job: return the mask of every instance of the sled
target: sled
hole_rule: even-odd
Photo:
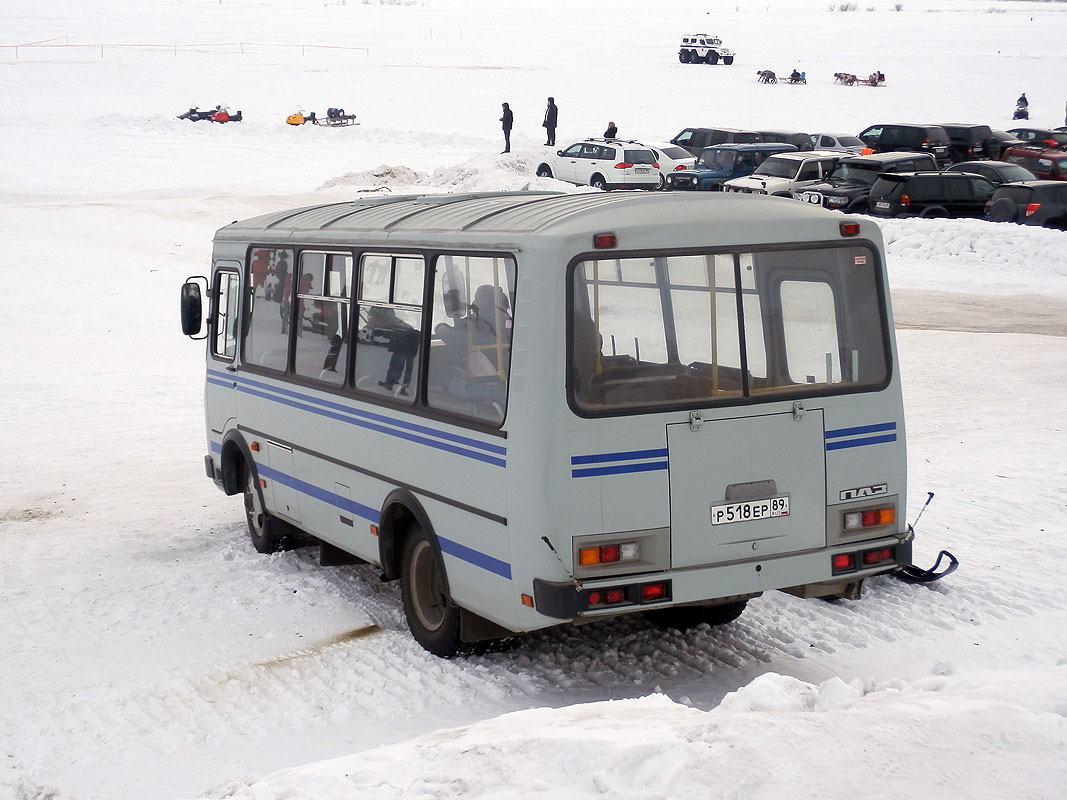
[[[923,569],[913,565],[906,565],[893,575],[904,582],[922,584],[931,583],[941,579],[955,571],[958,566],[958,559],[947,550],[941,550],[933,566],[929,569]],[[938,571],[944,558],[948,559],[946,566]]]
[[[315,125],[330,127],[342,127],[359,124],[356,120],[356,115],[341,115],[323,118],[312,115],[309,119]]]

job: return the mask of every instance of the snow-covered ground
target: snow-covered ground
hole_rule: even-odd
[[[1062,798],[1067,784],[1067,454],[1067,233],[972,221],[884,221],[907,406],[912,520],[929,492],[936,493],[919,526],[915,560],[928,565],[943,546],[961,558],[960,571],[930,588],[874,579],[861,600],[827,603],[766,594],[725,628],[665,633],[632,618],[538,633],[507,652],[441,662],[409,639],[395,588],[366,567],[319,568],[312,549],[259,557],[248,542],[238,501],[220,495],[203,475],[202,348],[178,333],[177,285],[207,268],[213,231],[230,220],[386,186],[395,192],[561,187],[535,178],[545,96],[554,95],[562,111],[558,143],[601,132],[610,118],[624,135],[665,141],[687,124],[715,124],[855,132],[878,121],[977,121],[1006,129],[1016,95],[1026,90],[1034,124],[1063,124],[1067,3],[942,0],[868,3],[844,13],[816,0],[773,0],[717,5],[691,0],[468,0],[386,3],[351,0],[4,0],[0,46],[41,42],[61,46],[0,48],[0,93],[5,106],[0,234],[3,254],[0,318],[7,333],[0,389],[0,800],[235,798],[829,798],[873,797]],[[674,55],[681,31],[718,33],[739,55],[734,67],[681,66]],[[358,113],[361,126],[336,130],[284,125],[286,114],[331,106]],[[223,126],[175,120],[188,106],[241,108],[246,121]],[[806,70],[808,86],[756,85],[756,69]],[[834,86],[833,71],[886,73],[885,88]],[[499,104],[508,100],[517,115],[512,155],[500,155]]]

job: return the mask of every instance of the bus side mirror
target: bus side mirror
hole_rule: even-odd
[[[203,320],[203,305],[200,285],[194,280],[189,280],[181,287],[180,310],[182,330],[184,335],[194,337],[201,332]],[[200,278],[204,280],[206,286],[206,279]]]

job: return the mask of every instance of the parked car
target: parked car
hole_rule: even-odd
[[[863,141],[854,135],[828,132],[810,134],[810,138],[814,149],[826,151],[837,151],[850,154],[859,155],[865,148]]]
[[[1002,183],[1037,180],[1035,176],[1028,170],[1018,164],[996,161],[983,160],[961,162],[948,167],[946,171],[953,172],[963,172],[981,175],[989,180],[997,187]]]
[[[659,188],[664,188],[666,184],[666,176],[673,171],[683,171],[692,169],[697,158],[683,148],[673,144],[653,142],[644,144],[651,149],[656,157],[659,165]]]
[[[652,150],[638,143],[605,139],[587,139],[560,150],[538,165],[536,174],[541,177],[550,177],[580,185],[587,185],[607,191],[614,189],[634,188],[655,189],[659,187],[659,165]]]
[[[999,148],[991,158],[1000,159],[1004,151],[1010,147],[1017,146],[1025,144],[1022,140],[1010,133],[996,129],[992,129],[993,138],[997,140]]]
[[[760,135],[760,142],[786,143],[794,145],[798,151],[809,151],[814,149],[811,140],[810,134],[793,131],[783,130],[761,130],[756,132]]]
[[[791,197],[793,192],[826,179],[845,154],[831,151],[807,151],[809,152],[782,153],[768,157],[751,175],[725,181],[724,191]]]
[[[988,125],[950,123],[939,125],[947,134],[949,138],[949,160],[954,163],[985,158],[996,158],[999,154],[999,143],[995,138],[992,131]]]
[[[1010,129],[1008,133],[1013,134],[1027,144],[1052,148],[1067,148],[1067,132],[1041,128],[1022,127]]]
[[[862,213],[868,211],[868,194],[880,174],[911,171],[937,169],[936,161],[931,153],[884,153],[852,157],[839,162],[825,182],[812,185],[793,194],[794,199],[844,211]]]
[[[756,143],[760,141],[760,135],[756,132],[730,128],[704,128],[692,127],[683,130],[671,140],[671,143],[679,146],[689,151],[693,156],[698,156],[705,147],[729,142]]]
[[[985,215],[988,220],[1000,222],[1016,222],[1022,224],[1037,225],[1067,231],[1067,182],[1040,180],[1035,181],[1005,184],[999,187],[987,205]]]
[[[986,204],[992,197],[996,188],[988,179],[975,174],[943,171],[923,171],[921,172],[885,173],[879,175],[869,194],[869,211],[872,215],[890,217],[917,217],[934,218],[983,217]]]
[[[1025,168],[1035,175],[1038,179],[1067,181],[1067,151],[1036,146],[1020,146],[1007,149],[1001,158],[1006,162],[1016,164]]]
[[[923,152],[932,154],[940,166],[949,162],[949,137],[942,127],[931,125],[902,124],[880,124],[869,127],[859,134],[859,138],[865,143],[866,149],[873,153],[898,152]]]
[[[727,180],[751,174],[757,167],[773,155],[786,152],[796,152],[795,146],[789,144],[773,143],[757,144],[722,144],[703,149],[692,170],[671,172],[667,177],[667,188],[674,190],[720,191]]]

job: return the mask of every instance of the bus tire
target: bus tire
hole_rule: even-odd
[[[451,602],[444,589],[439,558],[432,543],[417,523],[411,526],[404,540],[401,558],[401,589],[404,611],[412,636],[424,649],[437,656],[450,658],[467,651],[460,637],[461,610]]]
[[[713,627],[729,623],[737,619],[743,612],[747,604],[747,600],[714,606],[685,606],[642,611],[643,616],[658,627],[682,630],[688,630],[703,623]]]
[[[244,494],[244,506],[249,533],[254,548],[258,553],[268,554],[289,549],[291,538],[290,528],[274,518],[265,509],[254,470],[246,464],[245,471]]]

